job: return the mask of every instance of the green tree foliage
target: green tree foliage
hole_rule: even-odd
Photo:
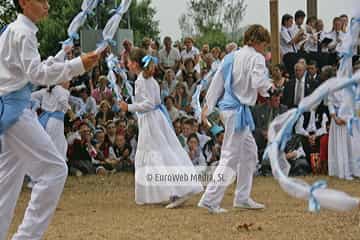
[[[56,54],[60,50],[61,46],[60,42],[67,38],[67,28],[72,20],[81,9],[82,0],[49,0],[50,8],[49,18],[39,24],[39,30],[38,37],[40,44],[40,52],[42,56],[47,56]],[[141,42],[143,37],[157,38],[159,34],[159,26],[158,21],[153,20],[157,10],[151,6],[151,0],[133,0],[129,10],[130,12],[130,18],[125,14],[119,27],[126,28],[129,26],[134,30],[134,37],[135,43]],[[90,16],[84,27],[87,28],[102,29],[105,25],[110,16],[109,11],[119,5],[121,1],[119,0],[106,0],[100,2],[97,9],[95,11],[95,16]],[[11,0],[0,0],[0,25],[5,25],[16,19],[16,12]]]
[[[145,36],[154,39],[158,39],[160,31],[159,30],[159,22],[154,20],[154,17],[156,13],[156,9],[152,6],[151,7],[152,1],[150,0],[133,0],[133,4],[131,5],[130,12],[130,24],[134,32],[134,37],[135,45],[140,46],[141,42]]]
[[[219,47],[223,49],[224,49],[228,41],[227,36],[225,33],[219,30],[215,29],[209,29],[207,31],[195,38],[196,45],[200,47],[204,44],[209,44],[210,47]]]
[[[187,14],[184,14],[180,17],[179,22],[180,28],[183,34],[183,37],[191,35],[195,36],[198,41],[197,44],[201,44],[203,41],[210,44],[210,46],[223,46],[230,40],[239,42],[240,38],[239,34],[241,26],[240,24],[246,12],[246,7],[245,0],[189,0],[187,10]]]
[[[10,0],[0,0],[0,29],[11,22],[16,18],[16,12],[15,8],[12,4]]]
[[[245,5],[245,0],[228,0],[226,3],[225,11],[223,20],[226,27],[227,31],[231,36],[231,40],[234,41],[237,39],[237,35],[240,30],[241,27],[240,22],[242,21],[246,11],[247,7],[246,3]]]

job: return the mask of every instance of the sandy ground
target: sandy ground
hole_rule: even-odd
[[[279,187],[273,178],[256,178],[253,190],[253,198],[266,204],[267,208],[263,211],[250,211],[236,210],[232,208],[233,186],[228,189],[222,206],[229,209],[229,213],[221,215],[209,215],[206,210],[195,207],[200,195],[192,199],[179,209],[173,210],[168,210],[159,205],[145,206],[137,206],[134,202],[134,182],[132,174],[119,174],[106,177],[86,177],[76,178],[72,177],[68,179],[62,198],[52,222],[44,238],[54,240],[58,239],[75,240],[107,239],[111,240],[124,239],[223,239],[252,240],[303,240],[317,239],[336,240],[360,239],[360,213],[356,211],[344,213],[340,213],[324,210],[317,214],[312,214],[306,211],[307,207],[306,202],[288,197]],[[343,190],[356,196],[360,196],[359,180],[349,182],[325,177],[331,187]],[[16,212],[16,216],[11,227],[12,234],[15,230],[21,219],[30,194],[29,190],[23,190]],[[305,181],[312,182],[319,178],[307,177]]]

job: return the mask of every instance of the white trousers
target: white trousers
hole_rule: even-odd
[[[25,174],[29,174],[36,183],[33,188],[31,193],[31,197],[22,222],[12,240],[36,240],[41,239],[57,206],[67,175],[67,167],[64,159],[58,151],[49,136],[42,127],[38,121],[37,116],[31,111],[26,109],[16,124],[6,131],[3,137],[3,151],[0,155],[0,240],[5,240],[11,223],[16,205],[22,186]]]
[[[258,159],[257,152],[257,146],[251,132],[248,128],[245,130],[238,133],[235,130],[235,115],[233,111],[223,111],[222,115],[225,127],[224,139],[221,151],[221,155],[219,164],[214,173],[214,176],[223,176],[225,180],[230,178],[224,174],[230,174],[226,169],[230,168],[236,175],[237,182],[233,204],[236,205],[241,203],[249,199],[251,191],[254,172],[255,172]],[[209,206],[216,207],[220,206],[222,200],[226,189],[228,186],[224,184],[219,184],[219,182],[210,182],[200,201],[202,203]]]

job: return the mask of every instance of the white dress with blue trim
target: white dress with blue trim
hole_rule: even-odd
[[[179,141],[168,118],[164,113],[164,108],[160,106],[161,102],[160,95],[160,87],[154,78],[145,79],[141,73],[135,82],[135,102],[128,105],[129,112],[138,112],[138,118],[139,132],[137,148],[135,158],[135,172],[140,169],[161,167],[162,171],[166,171],[170,167],[179,167],[188,169],[188,174],[196,174],[195,169],[188,155]],[[144,176],[139,176],[135,173],[135,200],[137,204],[152,203],[159,203],[167,201],[174,196],[180,197],[192,193],[197,193],[203,190],[201,183],[195,183],[191,185],[165,185],[147,186],[141,183],[138,178]]]

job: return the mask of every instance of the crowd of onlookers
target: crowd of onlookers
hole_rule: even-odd
[[[296,107],[301,99],[309,95],[323,82],[336,75],[336,67],[339,60],[336,53],[338,46],[346,35],[349,19],[344,15],[334,18],[332,29],[326,33],[322,20],[312,17],[306,18],[304,11],[297,11],[294,17],[286,13],[282,18],[282,27],[280,35],[280,45],[283,63],[278,65],[271,65],[271,57],[267,56],[271,79],[278,89],[270,98],[263,98],[259,96],[257,105],[252,110],[256,127],[254,135],[258,147],[259,159],[258,174],[269,175],[271,171],[269,162],[261,158],[267,144],[267,130],[271,121],[277,116],[291,108]],[[70,174],[74,175],[95,174],[105,174],[110,172],[133,171],[138,132],[136,114],[120,112],[113,90],[109,87],[108,72],[104,57],[96,69],[72,81],[70,103],[75,114],[67,116],[65,120],[65,133],[69,144],[68,159]],[[208,72],[217,68],[226,54],[238,49],[237,43],[229,43],[225,49],[205,44],[199,50],[190,36],[181,42],[173,43],[171,37],[164,37],[162,47],[158,42],[144,38],[140,47],[145,49],[149,54],[158,58],[157,71],[154,77],[158,81],[161,91],[161,98],[169,113],[178,139],[195,165],[212,166],[216,165],[220,158],[220,151],[224,135],[224,130],[221,124],[219,112],[212,113],[209,117],[212,127],[201,124],[194,117],[194,110],[191,106],[191,101],[197,85]],[[312,172],[326,174],[328,136],[327,132],[330,118],[326,103],[324,100],[316,109],[303,115],[294,129],[294,133],[285,150],[286,158],[291,164],[291,175],[305,175]],[[130,51],[133,47],[132,42],[125,40],[122,44],[124,49],[118,54],[120,67],[126,70]],[[137,77],[127,71],[127,77],[132,85]],[[122,86],[124,76],[119,73],[117,85]],[[80,54],[79,46],[68,57]],[[205,89],[200,95],[201,103],[207,93]],[[131,95],[125,88],[121,91],[126,96]]]

